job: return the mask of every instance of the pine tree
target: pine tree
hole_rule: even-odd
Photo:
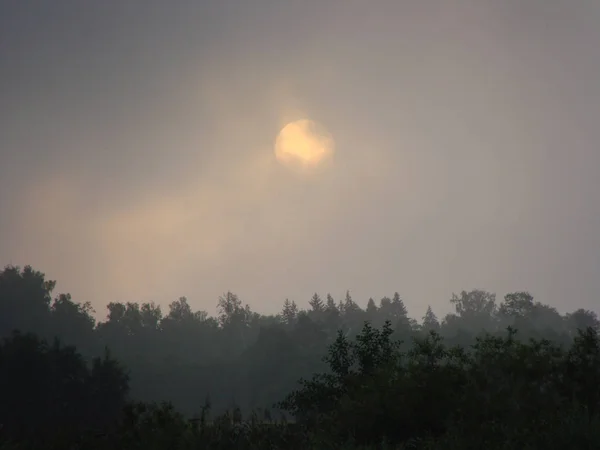
[[[325,310],[325,323],[330,332],[335,332],[340,325],[341,317],[341,313],[332,296],[328,293],[327,300]]]
[[[330,312],[334,312],[339,313],[339,310],[333,298],[330,294],[327,294],[326,311]]]
[[[440,327],[440,324],[436,316],[432,310],[431,306],[428,306],[427,310],[424,317],[423,316],[423,321],[422,325],[424,330],[430,330],[439,331]]]
[[[282,313],[282,318],[285,324],[289,325],[293,324],[297,316],[298,311],[298,307],[294,301],[290,301],[286,298],[284,302]]]
[[[408,319],[408,312],[406,307],[398,292],[395,292],[393,298],[391,302],[393,319],[397,320]]]
[[[376,322],[378,327],[382,325],[385,321],[390,320],[388,321],[393,322],[393,314],[391,300],[389,297],[386,296],[380,299],[379,306],[377,314],[377,320]]]
[[[313,312],[315,312],[319,313],[324,311],[325,307],[323,302],[319,295],[316,292],[309,301],[309,305],[311,306]]]
[[[368,300],[366,311],[370,314],[376,314],[378,309],[372,297]]]
[[[369,298],[366,309],[367,314],[369,318],[369,321],[373,319],[377,313],[378,309],[373,299],[374,298]]]
[[[405,328],[411,328],[410,320],[408,316],[408,312],[406,307],[398,292],[395,292],[393,297],[391,301],[391,309],[392,323],[396,325],[396,329]]]
[[[358,311],[357,310],[359,309],[358,305],[354,302],[350,294],[349,289],[346,293],[345,299],[343,305],[344,311],[345,313]]]

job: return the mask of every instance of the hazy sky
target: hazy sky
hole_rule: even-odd
[[[600,291],[600,3],[596,0],[172,0],[64,0],[46,1],[0,0],[0,264],[32,265],[58,281],[57,292],[71,292],[76,301],[92,301],[102,318],[109,301],[157,301],[164,305],[185,294],[194,308],[214,314],[218,296],[229,289],[259,312],[277,312],[286,296],[304,306],[314,291],[340,298],[349,288],[358,303],[400,291],[412,316],[420,319],[429,303],[440,314],[448,311],[451,292],[481,288],[503,294],[528,289],[537,299],[565,311],[580,307],[599,309]],[[336,150],[332,165],[315,176],[301,176],[276,163],[273,148],[277,133],[288,121],[301,118],[316,120],[334,137]]]

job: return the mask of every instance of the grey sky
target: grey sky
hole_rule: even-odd
[[[286,296],[304,306],[314,291],[339,297],[349,288],[359,303],[400,291],[413,317],[421,317],[430,303],[439,314],[448,311],[451,292],[479,287],[499,293],[525,289],[563,312],[579,306],[597,309],[600,287],[600,2],[593,0],[374,0],[120,1],[63,0],[51,1],[0,1],[0,264],[30,264],[58,281],[57,291],[70,291],[77,301],[92,301],[102,317],[108,301],[157,301],[164,305],[185,294],[195,308],[215,312],[217,296],[230,289],[260,312],[276,312]],[[316,178],[301,177],[276,164],[272,148],[277,132],[287,121],[302,117],[315,119],[332,133],[337,149],[333,166]]]

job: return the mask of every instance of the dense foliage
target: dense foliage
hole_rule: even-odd
[[[55,283],[31,268],[8,267],[0,275],[0,397],[0,441],[5,448],[240,449],[375,448],[472,449],[600,448],[600,353],[599,322],[594,312],[579,310],[563,315],[524,292],[509,293],[499,305],[493,294],[477,290],[451,296],[455,312],[439,320],[429,307],[420,323],[410,318],[399,294],[381,300],[378,305],[371,299],[364,310],[348,294],[340,301],[314,294],[307,312],[286,299],[281,314],[267,317],[254,312],[230,292],[218,300],[219,317],[213,318],[204,312],[193,312],[184,297],[171,304],[167,316],[154,304],[109,303],[107,320],[96,324],[90,304],[75,303],[68,294],[51,297]]]

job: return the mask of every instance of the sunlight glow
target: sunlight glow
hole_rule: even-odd
[[[277,137],[275,144],[275,154],[278,161],[288,168],[305,171],[310,171],[322,166],[331,160],[334,150],[334,141],[330,134],[317,125],[314,121],[304,119],[288,123],[280,132]]]

